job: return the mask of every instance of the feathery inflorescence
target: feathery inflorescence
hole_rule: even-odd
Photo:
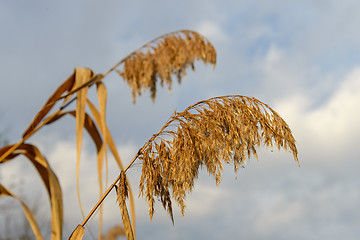
[[[210,63],[214,66],[216,62],[216,51],[212,44],[203,36],[196,32],[188,30],[183,30],[170,33],[157,38],[131,54],[121,61],[124,63],[116,70],[121,77],[127,82],[132,89],[132,93],[134,101],[145,89],[149,88],[151,93],[152,100],[154,101],[156,96],[156,83],[158,78],[162,87],[166,83],[170,90],[172,85],[172,74],[176,75],[179,82],[186,74],[186,68],[191,67],[194,71],[194,61],[201,60],[205,63]]]
[[[149,140],[140,151],[138,158],[143,162],[142,173],[139,188],[141,196],[145,194],[149,207],[149,213],[152,218],[154,211],[154,197],[158,198],[173,219],[171,196],[179,204],[182,214],[184,214],[185,206],[184,200],[187,193],[193,189],[195,180],[198,176],[200,166],[205,166],[208,172],[216,178],[216,184],[220,182],[223,167],[223,163],[233,163],[236,172],[252,154],[257,157],[256,147],[262,145],[288,149],[293,153],[294,158],[298,162],[295,140],[286,122],[269,106],[254,98],[236,95],[231,96],[215,97],[192,105],[182,112],[175,112],[162,129]]]

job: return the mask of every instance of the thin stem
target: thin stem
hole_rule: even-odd
[[[85,219],[81,225],[82,226],[84,226],[94,213],[99,207],[110,192],[115,186],[118,181],[119,181],[120,177],[120,174],[113,183],[107,190],[96,204],[88,215]],[[170,117],[168,121],[166,123],[157,134],[154,134],[152,138],[144,144],[142,148],[140,149],[136,155],[129,164],[123,171],[125,172],[133,165],[136,160],[142,153],[145,148],[162,132],[171,122],[172,117]]]
[[[76,100],[76,97],[73,98],[69,101],[63,104],[60,108],[60,110],[62,110],[69,106],[70,104]]]
[[[115,181],[113,183],[107,190],[91,211],[88,215],[84,220],[82,224],[80,225],[83,226],[84,226],[90,218],[101,204],[111,191],[119,180],[120,178],[120,174]]]
[[[107,190],[103,195],[101,198],[96,204],[88,215],[84,220],[81,226],[84,226],[94,213],[102,203],[104,200],[115,186],[118,181],[119,181],[120,177],[120,174],[113,183]],[[138,154],[134,157],[130,164],[125,168],[124,172],[128,169],[130,168],[133,163],[141,153],[141,151],[139,150]],[[148,145],[144,145],[144,146],[141,150],[142,150]]]

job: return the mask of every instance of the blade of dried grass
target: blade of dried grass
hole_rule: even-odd
[[[128,196],[128,190],[126,176],[124,171],[121,171],[120,176],[118,189],[117,187],[117,200],[119,204],[125,233],[128,240],[133,240],[134,238],[133,228],[132,228],[130,219],[126,205],[126,199]]]
[[[103,143],[102,139],[96,126],[91,117],[86,113],[85,112],[85,117],[84,126],[87,131],[91,137],[95,144],[97,149],[97,158],[98,174],[100,191],[99,193],[101,197],[103,195],[102,182],[102,177],[101,175],[102,171],[103,155],[104,157],[105,146]],[[74,111],[69,111],[65,112],[60,112],[58,115],[54,116],[54,121],[58,120],[59,119],[67,114],[69,114],[76,118],[76,112]],[[101,223],[102,219],[101,214],[100,215],[99,225],[101,228],[102,224]],[[102,211],[101,205],[100,204],[100,214]],[[100,235],[99,238],[101,237]]]
[[[95,124],[91,117],[91,116],[86,113],[85,112],[85,117],[84,126],[87,131],[91,137],[96,147],[97,151],[98,153],[102,147],[103,143],[102,139],[96,125]],[[68,114],[69,114],[76,118],[76,111],[61,111],[54,115],[53,118],[47,123],[50,124]]]
[[[90,79],[79,86],[78,86],[75,88],[74,88],[66,94],[60,97],[59,99],[65,99],[64,102],[60,108],[60,110],[62,110],[64,109],[72,103],[77,98],[74,98],[69,101],[68,100],[73,94],[84,88],[86,88],[88,89],[94,84],[102,81],[105,76],[106,75],[98,74],[97,75],[93,75]]]
[[[33,129],[22,139],[17,143],[13,145],[0,155],[0,164],[20,146],[33,134],[43,127],[45,125],[56,120],[56,118],[60,111],[57,111],[47,118]]]
[[[105,123],[106,128],[104,129],[106,130],[107,144],[115,159],[117,163],[121,170],[125,169],[124,168],[115,144],[113,140],[112,136],[106,124]],[[87,103],[91,112],[94,117],[94,118],[98,125],[102,124],[101,123],[101,117],[100,113],[92,102],[88,99],[87,98]]]
[[[104,131],[106,131],[107,144],[118,165],[121,170],[124,170],[124,168],[118,152],[114,142],[111,134],[108,128],[106,122]],[[135,206],[133,192],[131,188],[130,183],[128,186],[129,192],[129,196],[131,212],[131,216],[133,229],[134,235],[136,231],[136,225]],[[93,113],[94,118],[98,125],[101,123],[101,116],[99,112],[93,103],[88,99],[87,98],[87,103],[91,112]]]
[[[101,82],[99,82],[95,85],[97,86],[97,91],[98,101],[100,113],[100,127],[103,137],[103,143],[102,150],[98,153],[97,170],[98,170],[99,186],[100,190],[99,191],[100,199],[103,194],[103,189],[102,174],[103,170],[104,160],[105,159],[106,172],[105,175],[106,176],[105,185],[109,184],[108,183],[108,164],[107,151],[106,120],[106,105],[107,93],[105,85]],[[101,204],[99,211],[100,209],[99,220],[99,225],[98,234],[99,234],[98,238],[101,239],[102,227],[103,209]]]
[[[0,151],[0,163],[2,163],[8,161],[9,157],[11,159],[10,157],[17,148],[23,144],[24,140],[21,140],[21,141],[13,145],[3,147]]]
[[[63,93],[70,90],[73,86],[75,81],[75,76],[73,73],[63,84],[58,87],[58,88],[51,96],[39,112],[38,112],[33,120],[29,126],[25,131],[23,135],[23,138],[27,137],[28,134],[32,132],[32,131],[40,122],[47,114],[52,108],[55,104],[56,102]]]
[[[28,158],[34,166],[38,172],[44,183],[48,192],[51,206],[52,224],[51,239],[61,239],[62,232],[63,216],[62,191],[58,180],[55,174],[50,167],[45,157],[41,153],[36,146],[28,144],[23,144],[16,149],[13,153],[6,158],[6,162],[22,154]],[[11,147],[10,145],[6,147]]]
[[[77,153],[76,176],[76,181],[77,191],[79,206],[82,216],[84,217],[84,212],[82,206],[80,194],[79,178],[80,158],[84,125],[85,121],[85,111],[87,94],[88,86],[78,91],[77,92],[76,116],[76,125],[77,147]],[[88,81],[93,75],[92,70],[85,68],[75,68],[75,80],[74,89],[82,85]]]
[[[7,151],[2,153],[0,156],[0,163],[2,162],[20,146],[32,135],[35,133],[45,125],[50,124],[56,121],[59,117],[61,115],[61,111],[59,110],[55,112],[48,117],[34,128],[25,136],[17,143],[11,146],[11,148],[7,148]]]
[[[88,88],[92,86],[93,84],[101,82],[105,76],[106,75],[100,74],[96,74],[98,75],[92,75],[92,77],[87,81],[73,88],[66,94],[60,97],[60,99],[66,99],[70,98],[73,94],[84,88]],[[62,110],[64,107],[65,106],[62,106]]]
[[[75,229],[70,236],[68,240],[82,240],[85,233],[85,228],[83,226],[79,225],[75,228]]]
[[[100,177],[102,174],[103,160],[104,159],[105,159],[106,171],[106,180],[105,185],[107,185],[108,181],[108,168],[107,170],[108,165],[106,164],[108,164],[107,159],[108,161],[107,154],[107,141],[106,120],[106,104],[107,92],[104,84],[100,82],[98,83],[97,84],[97,92],[100,114],[100,126],[101,132],[103,136],[103,148],[104,146],[103,156],[101,159],[102,161],[98,161],[98,173]],[[101,193],[100,195],[101,197],[103,191],[101,189]]]
[[[36,239],[39,240],[43,240],[43,238],[36,220],[33,214],[27,206],[18,196],[14,194],[9,190],[2,185],[0,183],[0,196],[7,196],[15,198],[18,202],[19,201],[22,207],[26,217],[34,234]]]
[[[25,146],[27,151],[26,156],[32,161],[42,176],[43,180],[47,182],[46,185],[48,184],[48,190],[51,204],[52,224],[51,239],[55,240],[56,239],[61,240],[62,238],[63,211],[62,194],[60,184],[55,174],[50,167],[46,159],[35,146],[26,144]],[[40,167],[39,162],[41,165]]]

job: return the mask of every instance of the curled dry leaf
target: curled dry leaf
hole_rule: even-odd
[[[91,137],[96,147],[97,151],[97,164],[100,192],[99,190],[100,198],[103,194],[102,183],[102,169],[104,153],[105,149],[105,145],[96,125],[90,115],[85,112],[84,128],[85,128]],[[54,115],[52,119],[48,122],[49,124],[54,122],[55,121],[68,114],[69,114],[76,118],[76,111],[67,111],[65,112],[60,112],[56,115]],[[101,217],[100,217],[99,224],[99,229],[101,226],[101,221],[102,221]],[[100,216],[102,216],[102,209],[100,208]]]
[[[117,69],[118,74],[125,80],[132,89],[132,93],[134,101],[145,89],[149,88],[151,93],[152,100],[154,101],[156,96],[156,83],[159,78],[162,87],[166,82],[170,90],[172,85],[172,74],[176,75],[179,82],[186,74],[186,69],[191,66],[194,71],[194,61],[201,60],[205,63],[210,63],[215,67],[216,59],[216,51],[212,44],[204,37],[195,31],[183,30],[170,33],[162,36],[150,42],[121,61],[123,67]]]
[[[26,217],[33,232],[36,239],[39,240],[43,240],[43,238],[36,220],[33,214],[29,209],[25,203],[16,195],[2,185],[0,183],[0,196],[7,196],[12,197],[19,201],[21,205],[23,208],[25,216]]]
[[[60,185],[58,180],[55,174],[50,167],[45,157],[41,153],[36,146],[28,144],[22,144],[7,157],[6,157],[2,163],[9,161],[21,154],[27,157],[34,166],[38,172],[42,179],[45,185],[49,195],[51,210],[51,220],[52,224],[51,237],[52,240],[58,239],[60,240],[62,235],[63,213],[62,193]],[[6,146],[0,150],[0,155],[5,152],[13,146]]]
[[[194,181],[198,176],[200,167],[205,166],[208,172],[216,178],[216,184],[220,182],[223,167],[223,163],[233,163],[236,172],[252,154],[257,157],[256,148],[262,144],[290,150],[297,162],[297,151],[294,138],[286,122],[272,109],[267,105],[256,99],[237,95],[218,97],[199,102],[189,107],[185,111],[173,114],[163,128],[148,141],[140,151],[138,158],[142,161],[142,173],[139,187],[141,196],[145,194],[149,207],[149,213],[151,218],[154,212],[154,198],[157,197],[173,219],[171,200],[171,195],[179,205],[183,215],[185,208],[184,200],[187,194],[194,188]]]
[[[105,129],[100,131],[106,131],[106,135],[104,132],[102,136],[106,136],[107,140],[107,144],[118,165],[121,170],[124,170],[124,168],[112,136],[106,124],[105,125]],[[128,189],[130,204],[130,205],[132,224],[135,233],[136,227],[135,204],[133,195],[132,190],[130,185],[127,185]],[[96,109],[95,105],[88,99],[87,98],[87,103],[93,116],[95,120],[98,125],[101,125],[101,116],[100,112]]]
[[[64,92],[69,91],[73,87],[75,80],[75,73],[74,73],[61,85],[58,88],[51,96],[42,108],[36,115],[31,123],[24,133],[23,138],[29,137],[27,136],[32,133],[32,132],[35,128],[53,107],[58,99],[59,99]]]
[[[76,101],[76,131],[77,153],[76,176],[76,182],[78,199],[80,210],[84,218],[84,214],[81,201],[80,194],[79,178],[80,158],[82,143],[83,132],[85,121],[85,111],[87,95],[88,87],[84,87],[76,92],[77,96]],[[86,68],[75,68],[75,82],[73,88],[76,88],[88,82],[95,75],[90,69]]]
[[[120,169],[124,169],[122,162],[111,134],[105,122],[105,128],[100,128],[98,129],[97,125],[102,125],[101,115],[100,113],[93,103],[87,98],[87,104],[90,109],[95,121],[91,117],[89,114],[85,113],[85,117],[84,126],[87,131],[91,137],[96,147],[97,151],[98,161],[98,165],[101,164],[101,160],[98,160],[103,156],[104,146],[102,137],[106,136],[107,140],[107,144],[118,165]],[[51,124],[55,122],[64,116],[69,114],[76,118],[76,111],[61,111],[50,116],[44,120],[47,124]],[[133,194],[130,185],[128,185],[128,191],[130,199],[130,205],[132,224],[135,233],[136,226],[135,221],[135,206]],[[7,148],[0,149],[0,153],[5,152],[9,149]],[[106,131],[106,134],[103,132]]]

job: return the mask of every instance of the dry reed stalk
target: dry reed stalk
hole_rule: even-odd
[[[295,140],[286,122],[270,107],[257,99],[238,95],[227,96],[217,97],[202,101],[190,106],[182,112],[175,112],[160,131],[151,138],[138,153],[127,169],[138,159],[142,162],[142,173],[139,187],[140,195],[144,195],[149,205],[149,218],[153,218],[155,197],[159,199],[170,215],[173,222],[173,217],[171,197],[177,202],[181,209],[181,214],[184,215],[186,194],[194,188],[194,181],[198,176],[200,167],[205,166],[207,170],[216,179],[216,185],[220,182],[223,169],[223,163],[233,163],[236,172],[239,166],[243,166],[248,158],[252,155],[257,156],[256,148],[262,145],[287,149],[293,153],[294,159],[298,162]]]

